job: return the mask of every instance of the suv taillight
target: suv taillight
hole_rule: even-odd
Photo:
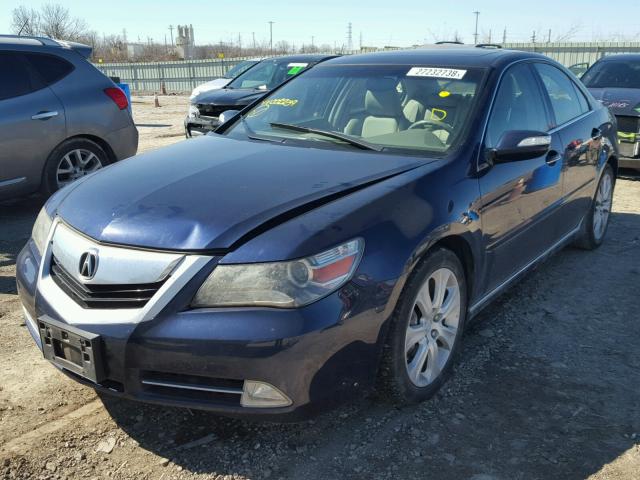
[[[123,110],[127,108],[129,104],[126,96],[124,92],[119,88],[115,87],[111,87],[104,90],[105,94],[117,105],[120,110]]]

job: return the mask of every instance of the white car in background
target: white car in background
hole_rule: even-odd
[[[251,59],[240,62],[229,70],[227,72],[223,77],[212,80],[197,86],[192,92],[190,99],[194,99],[198,95],[204,92],[214,90],[220,89],[227,85],[232,79],[243,73],[260,61],[260,59]]]

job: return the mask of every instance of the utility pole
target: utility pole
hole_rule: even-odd
[[[547,42],[550,43],[551,43],[551,29],[549,29],[548,32],[548,37]]]
[[[474,42],[476,44],[478,44],[478,24],[480,11],[474,11],[475,19],[475,23]]]
[[[273,24],[276,22],[272,21],[269,21],[270,29],[270,52],[272,56],[273,54]]]
[[[171,45],[173,48],[174,44],[173,33],[174,28],[173,25],[169,25],[169,27],[171,38]]]
[[[312,51],[314,50],[315,42],[315,38],[313,35],[311,38],[311,43]]]
[[[503,36],[502,43],[503,45],[506,44],[507,32],[506,26],[503,31]]]
[[[256,49],[255,32],[252,32],[253,46],[254,51]]]
[[[535,30],[534,30],[531,37],[531,41],[532,43],[536,43],[536,34]]]
[[[359,38],[359,44],[360,50],[362,50],[363,44],[363,38],[362,31],[360,31]]]
[[[490,28],[489,32],[488,43],[492,43],[492,31]]]
[[[347,34],[347,48],[350,53],[353,50],[352,33],[352,23],[350,22],[348,23]]]
[[[242,48],[242,44],[241,33],[238,33],[238,47],[240,51]]]

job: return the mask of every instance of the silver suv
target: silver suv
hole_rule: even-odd
[[[123,91],[87,61],[92,49],[85,45],[42,38],[0,35],[0,200],[41,190],[47,196],[78,178],[114,162],[137,154],[138,133],[129,110],[129,103]]]

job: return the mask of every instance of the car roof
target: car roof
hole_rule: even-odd
[[[640,54],[632,53],[628,53],[624,54],[619,54],[607,55],[598,60],[597,62],[601,62],[621,60],[634,60],[639,61],[640,59]]]
[[[81,43],[75,42],[51,39],[51,38],[32,36],[24,36],[0,34],[0,47],[49,47],[55,49],[62,49],[75,50],[86,58],[90,56],[92,51],[92,47]]]
[[[484,67],[510,63],[516,60],[531,58],[549,60],[548,57],[535,53],[497,48],[493,46],[480,47],[465,45],[448,44],[428,46],[414,49],[388,51],[351,55],[332,59],[322,65],[357,65],[378,64],[401,65],[410,65],[453,66]]]

